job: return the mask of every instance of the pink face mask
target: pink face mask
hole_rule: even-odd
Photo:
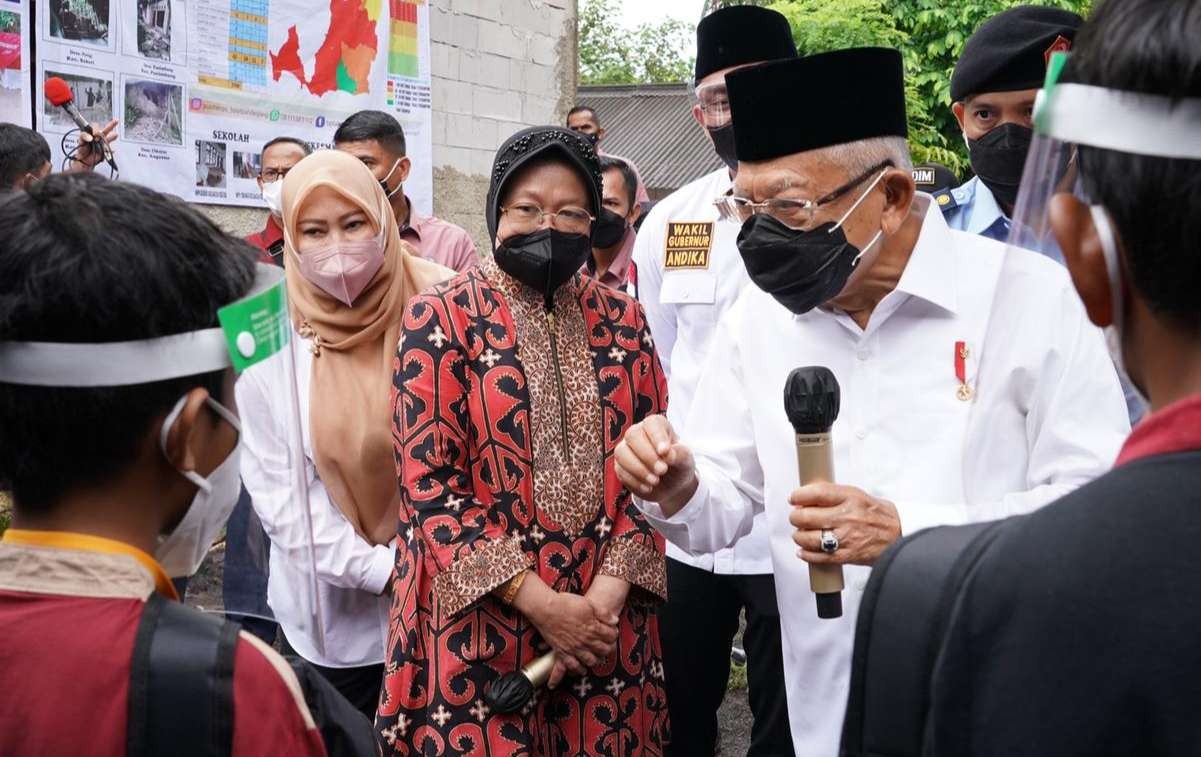
[[[350,307],[372,280],[384,263],[384,242],[382,232],[377,238],[360,241],[348,241],[299,254],[300,273],[310,282],[341,302]]]

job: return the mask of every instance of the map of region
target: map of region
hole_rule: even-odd
[[[330,0],[330,18],[323,42],[314,56],[311,76],[307,76],[299,54],[299,39],[296,25],[291,26],[285,41],[276,52],[270,53],[273,79],[278,82],[284,73],[292,74],[312,95],[318,96],[337,90],[357,95],[367,93],[369,89],[370,70],[376,58],[378,47],[376,28],[382,4],[381,0]]]

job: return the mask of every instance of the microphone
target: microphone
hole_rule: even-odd
[[[523,708],[532,698],[536,687],[540,687],[546,683],[554,666],[555,656],[553,650],[533,660],[519,671],[506,674],[497,679],[485,694],[485,703],[494,712],[504,714],[516,712]]]
[[[824,366],[810,366],[794,369],[788,376],[784,392],[785,411],[795,432],[799,476],[801,485],[834,481],[831,434],[831,428],[838,415],[840,406],[840,387],[832,372]],[[842,617],[842,592],[844,585],[842,565],[810,564],[809,569],[811,590],[815,593],[818,618],[825,619]]]
[[[113,169],[117,170],[114,158],[110,147],[104,138],[96,134],[89,123],[78,110],[73,101],[73,94],[68,84],[61,77],[48,77],[44,84],[44,94],[47,100],[53,105],[62,108],[82,132],[87,132],[94,139],[94,144],[98,142],[105,160]]]

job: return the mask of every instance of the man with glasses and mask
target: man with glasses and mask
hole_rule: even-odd
[[[702,19],[697,29],[694,120],[705,132],[723,166],[674,192],[654,207],[639,231],[634,254],[639,292],[670,385],[668,417],[677,428],[684,424],[719,322],[749,281],[735,244],[738,224],[720,219],[714,200],[730,191],[737,166],[725,74],[772,59],[795,59],[796,51],[788,21],[778,12],[751,5],[723,8]],[[750,755],[792,753],[785,702],[779,618],[764,516],[757,517],[750,533],[725,549],[685,550],[668,543],[668,603],[659,611],[673,736],[667,753],[681,755],[714,754],[718,732],[716,716],[728,682],[732,643],[745,609],[747,622],[743,640],[748,668],[750,706],[754,717]]]
[[[953,112],[963,132],[975,177],[955,189],[934,194],[950,227],[1002,241],[1008,237],[1017,192],[1032,135],[1032,115],[1036,94],[1042,83],[1050,54],[1068,50],[1083,19],[1074,13],[1060,9],[1027,5],[1011,8],[989,19],[968,39],[953,72],[950,88]],[[1058,251],[1052,243],[1046,250],[1056,258]]]
[[[334,134],[334,149],[349,153],[360,159],[372,172],[383,188],[400,229],[401,240],[411,245],[419,256],[460,272],[476,266],[478,256],[474,243],[464,229],[447,221],[419,213],[402,189],[411,169],[411,162],[406,153],[406,142],[402,125],[392,116],[381,111],[365,110],[353,114],[342,123]]]
[[[308,144],[294,137],[279,136],[264,144],[260,157],[261,167],[257,180],[263,199],[267,206],[269,214],[263,230],[246,237],[246,241],[261,251],[260,261],[283,266],[284,235],[280,223],[282,216],[282,197],[283,179],[292,168],[312,152]]]
[[[979,521],[1032,510],[1084,483],[1107,469],[1129,429],[1119,384],[1099,329],[1089,324],[1064,268],[1044,257],[979,236],[950,230],[930,196],[915,193],[908,153],[902,58],[897,50],[859,47],[731,72],[727,77],[739,173],[722,209],[742,223],[737,246],[753,284],[721,320],[685,425],[655,416],[628,430],[616,454],[618,476],[641,498],[645,514],[670,541],[694,553],[724,547],[750,531],[759,513],[766,514],[781,620],[791,730],[797,755],[836,755],[845,707],[855,618],[870,567],[898,537],[935,524]],[[828,366],[841,386],[841,412],[832,427],[833,468],[838,484],[798,485],[797,451],[781,394],[791,370],[810,365]],[[807,563],[846,565],[842,617],[819,620],[810,593]],[[815,119],[814,103],[828,104]]]

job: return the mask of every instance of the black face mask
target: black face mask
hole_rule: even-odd
[[[994,128],[978,140],[967,139],[972,169],[1000,203],[1011,209],[1015,203],[1020,184],[1025,161],[1033,136],[1032,129],[1010,122]]]
[[[592,226],[592,235],[591,240],[593,248],[606,249],[613,247],[621,241],[627,229],[626,219],[613,211],[603,207],[601,212]]]
[[[732,123],[718,128],[706,128],[713,142],[714,151],[732,173],[736,172],[738,162],[735,151],[734,129]]]
[[[579,131],[574,132],[586,140],[595,148],[599,140],[599,132],[587,133]]]
[[[543,294],[548,311],[552,308],[555,291],[570,279],[584,264],[591,254],[591,241],[587,235],[566,233],[547,227],[528,234],[517,235],[504,240],[494,252],[494,259],[499,268],[523,284]]]
[[[765,214],[755,214],[745,222],[737,238],[737,246],[751,281],[795,314],[803,314],[835,297],[842,290],[856,265],[861,252],[846,239],[842,229],[831,222],[806,231],[792,229],[773,217]]]

